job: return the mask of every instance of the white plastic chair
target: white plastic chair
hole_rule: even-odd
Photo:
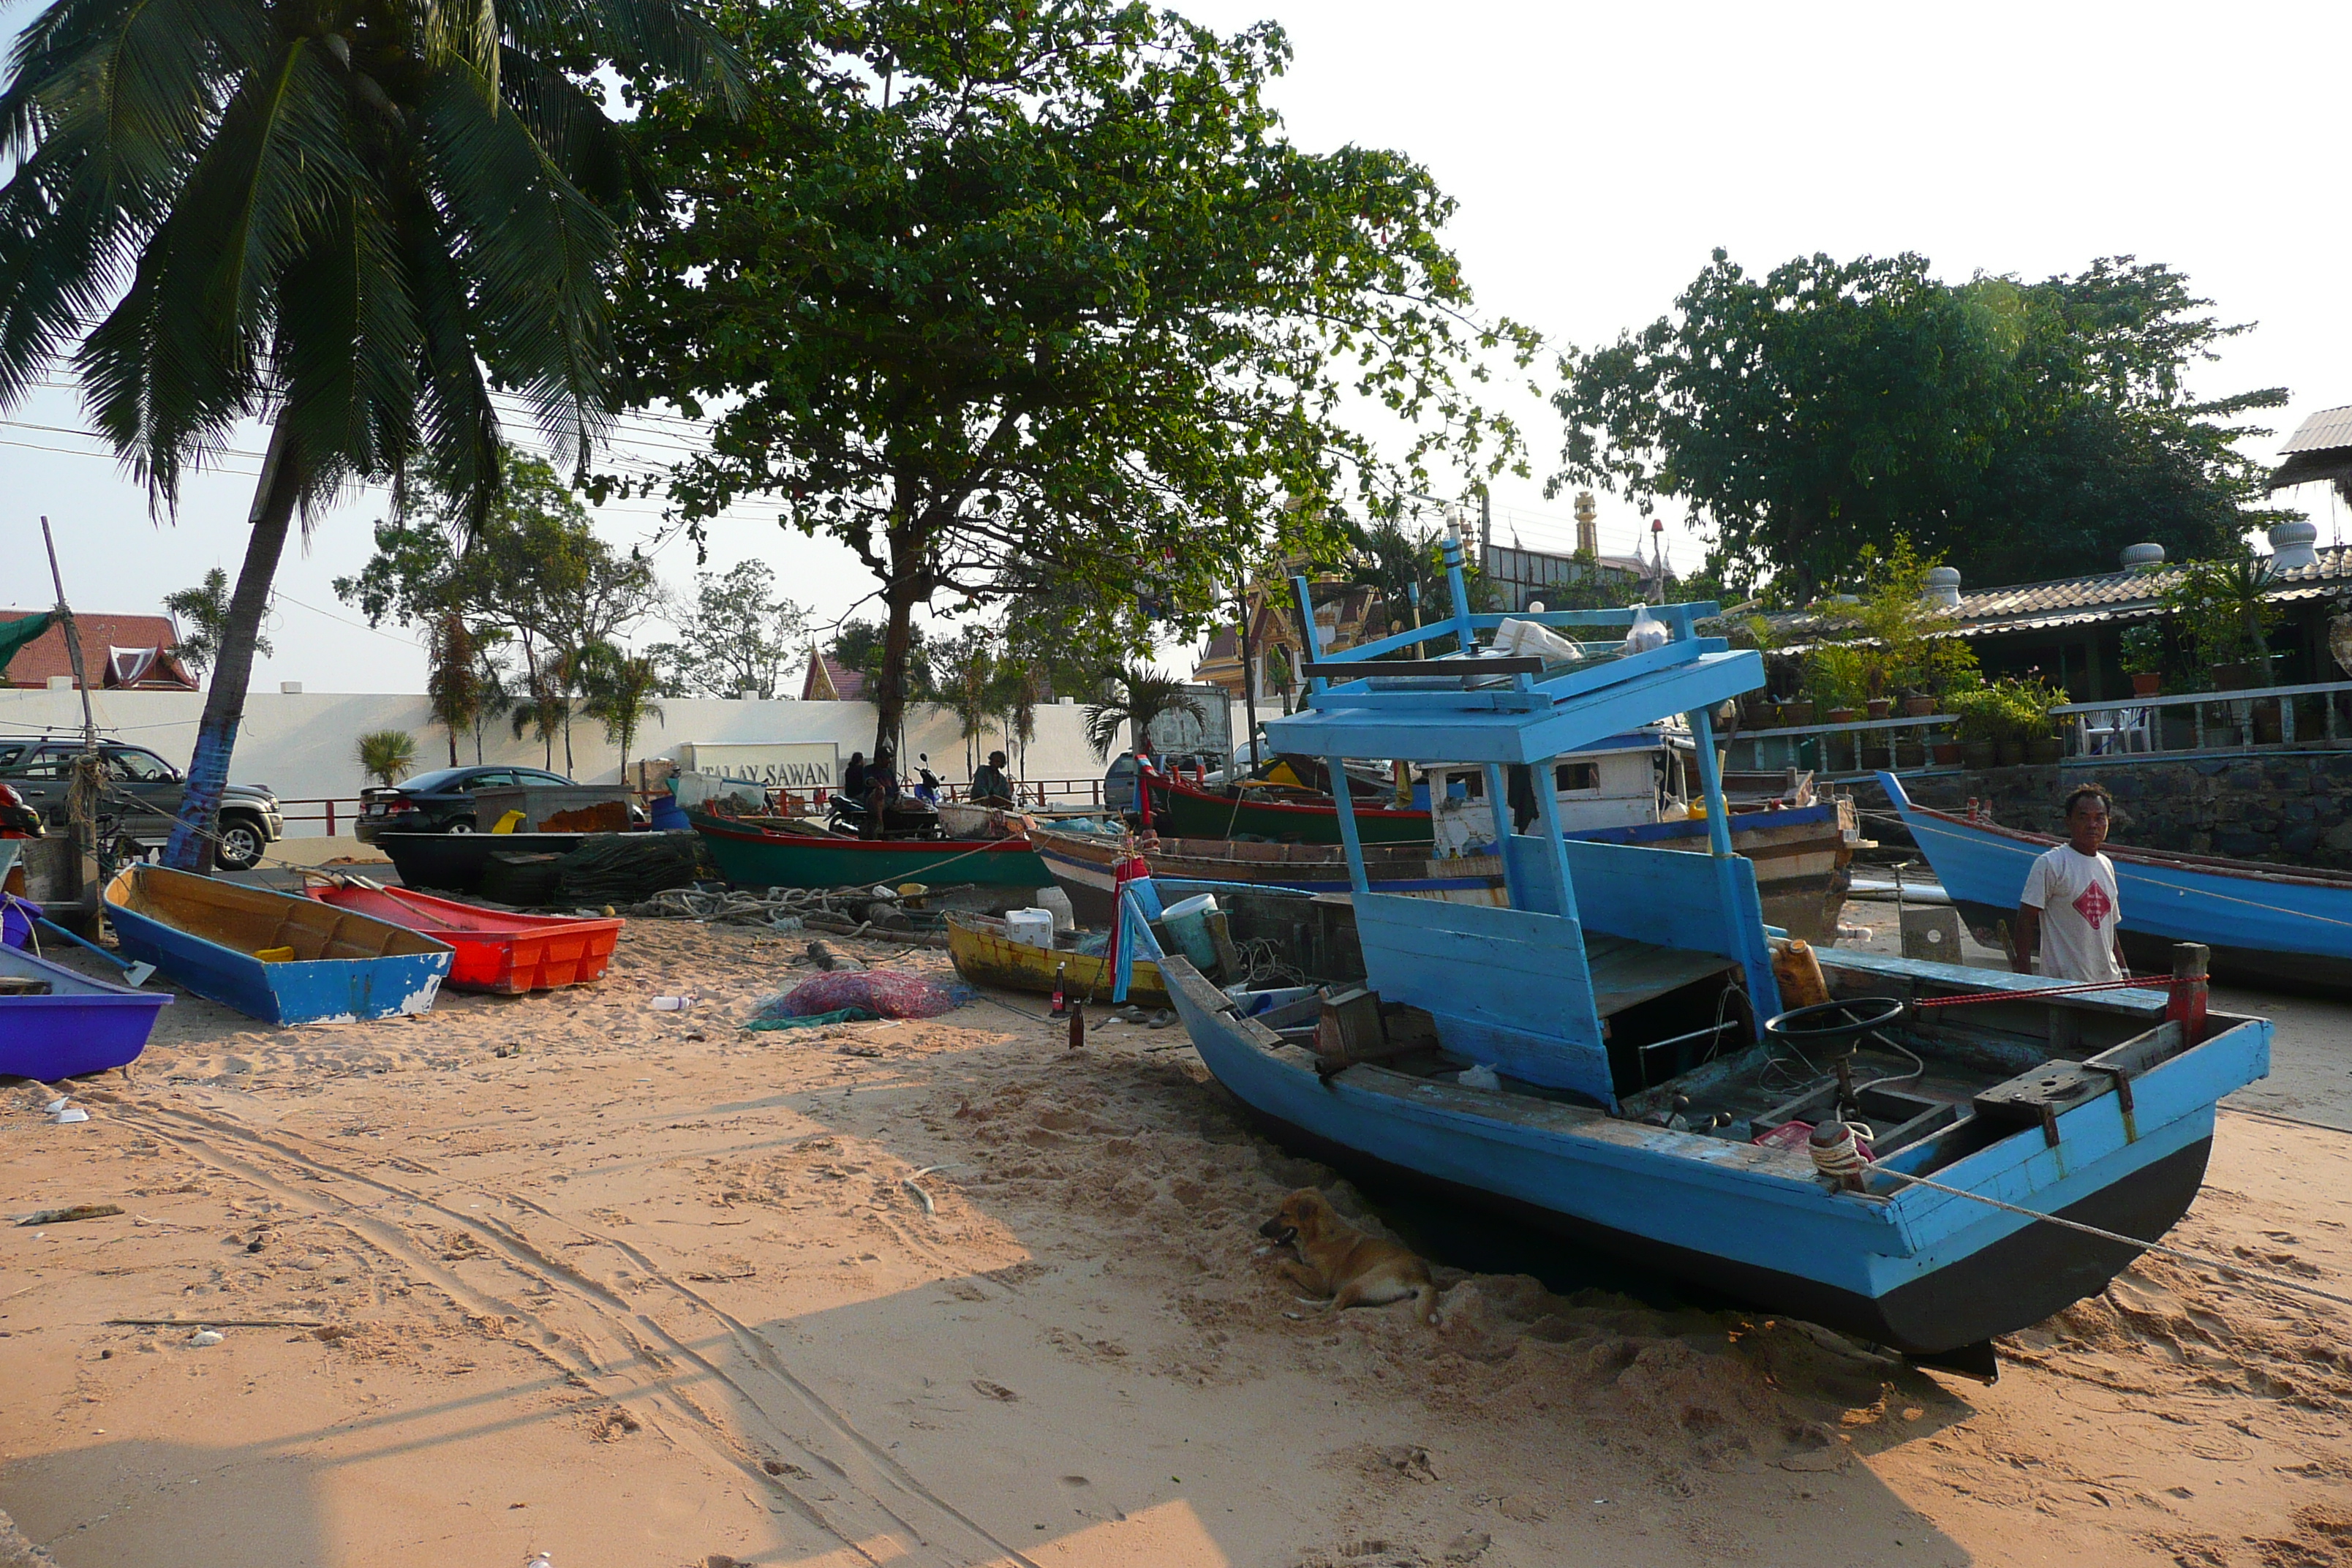
[[[2103,755],[2153,751],[2152,721],[2156,710],[2151,707],[2120,707],[2076,714],[2079,755]],[[2094,719],[2104,720],[2105,723],[2094,723]]]

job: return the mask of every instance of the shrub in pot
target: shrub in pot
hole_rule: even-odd
[[[1890,699],[1874,697],[1867,700],[1865,706],[1868,717],[1872,721],[1885,720],[1892,716],[1892,706]]]
[[[1905,717],[1927,717],[1936,713],[1937,705],[1934,696],[1926,693],[1913,692],[1906,695],[1902,700],[1902,711]]]
[[[1783,724],[1788,727],[1798,728],[1809,726],[1815,722],[1815,704],[1809,699],[1801,698],[1789,700],[1780,705],[1780,714]]]
[[[1961,749],[1967,767],[1980,770],[1992,767],[1999,764],[1998,747],[1994,742],[1988,740],[1964,743]]]
[[[1840,706],[1829,708],[1825,721],[1831,724],[1842,724],[1856,722],[1860,716],[1857,710],[1850,707]]]
[[[2047,736],[2039,736],[2028,739],[2024,743],[2024,759],[2027,763],[2037,765],[2055,764],[2063,760],[2064,753],[2064,743],[2060,738]]]
[[[1939,741],[1933,743],[1929,749],[1935,764],[1941,766],[1958,765],[1963,762],[1966,747],[1958,741]]]
[[[2158,696],[2161,692],[2164,644],[2162,627],[2154,622],[2126,627],[2121,634],[2121,661],[2124,671],[2130,679],[2135,697]]]

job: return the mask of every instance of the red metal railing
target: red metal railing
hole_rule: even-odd
[[[364,803],[360,797],[280,798],[281,818],[289,828],[298,824],[320,824],[324,837],[336,837],[340,825],[345,829],[362,815]],[[1024,805],[1083,805],[1099,810],[1103,805],[1103,779],[1098,775],[1090,778],[1022,780],[1015,786]],[[821,815],[831,792],[821,789],[774,791],[779,806],[793,813]],[[969,785],[950,784],[941,785],[942,799],[960,800]],[[317,807],[316,812],[297,812],[296,807]]]
[[[303,799],[280,799],[278,803],[282,819],[289,827],[298,823],[320,823],[323,825],[323,837],[336,837],[339,819],[347,826],[361,815],[362,802],[358,797],[325,797]],[[299,815],[289,808],[298,806],[318,806],[323,808],[320,812]]]

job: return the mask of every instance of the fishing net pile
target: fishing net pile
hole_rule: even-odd
[[[809,1017],[854,1008],[876,1017],[894,1019],[933,1017],[961,1007],[978,994],[971,987],[960,984],[944,984],[926,978],[887,970],[866,970],[825,973],[811,978],[788,992],[761,1000],[753,1010],[753,1020]]]

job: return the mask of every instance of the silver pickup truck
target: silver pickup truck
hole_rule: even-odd
[[[101,739],[99,748],[107,766],[108,783],[99,806],[99,832],[102,839],[160,842],[167,837],[183,798],[185,779],[176,767],[145,748]],[[65,826],[71,760],[83,747],[79,738],[0,736],[0,782],[9,784],[52,827]],[[226,790],[219,815],[215,863],[226,870],[247,870],[257,863],[268,845],[283,836],[284,825],[278,799],[267,785],[229,784]]]

